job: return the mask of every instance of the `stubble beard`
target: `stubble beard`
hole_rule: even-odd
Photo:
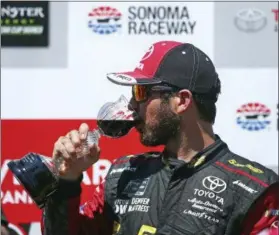
[[[143,145],[148,146],[154,146],[165,145],[172,139],[177,137],[180,131],[180,118],[177,114],[172,111],[168,102],[162,102],[159,109],[157,116],[157,120],[158,120],[157,124],[145,124],[140,134],[140,140]]]

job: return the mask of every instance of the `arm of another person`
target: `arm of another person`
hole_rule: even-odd
[[[86,139],[89,128],[87,124],[83,123],[78,130],[71,130],[66,136],[62,136],[55,142],[53,153],[53,162],[59,164],[55,164],[59,173],[59,184],[57,192],[48,200],[43,211],[41,226],[43,235],[101,235],[112,234],[112,218],[111,208],[107,205],[105,192],[106,182],[99,186],[92,196],[92,199],[84,205],[80,207],[80,202],[82,174],[85,171],[98,161],[100,153],[100,148],[94,144],[85,149],[82,144]]]
[[[111,209],[105,202],[105,183],[101,184],[94,192],[91,200],[87,201],[84,205],[80,206],[80,195],[81,191],[80,180],[75,182],[71,181],[61,180],[58,193],[48,201],[42,215],[41,226],[42,234],[45,235],[112,235],[113,223]]]
[[[263,195],[255,202],[249,211],[243,223],[242,231],[241,235],[279,235],[278,223],[279,225],[279,182],[276,182],[267,188]]]

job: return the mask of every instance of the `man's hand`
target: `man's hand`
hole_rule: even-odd
[[[83,144],[86,142],[87,135],[89,128],[87,124],[84,123],[80,125],[79,130],[73,130],[69,132],[66,136],[61,136],[57,141],[54,146],[53,155],[53,161],[62,162],[58,170],[61,178],[70,180],[74,180],[78,179],[82,172],[87,170],[93,164],[99,160],[100,148],[96,145],[89,145],[87,150],[88,151],[84,152]]]

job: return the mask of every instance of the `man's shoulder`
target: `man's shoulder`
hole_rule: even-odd
[[[216,164],[219,168],[231,173],[232,174],[237,175],[241,178],[249,178],[251,183],[262,184],[260,185],[268,187],[267,186],[279,180],[279,177],[274,171],[263,165],[258,162],[250,160],[237,154],[231,152],[231,153],[226,155],[218,160]]]
[[[122,162],[132,161],[145,160],[156,159],[161,156],[161,152],[155,152],[149,151],[151,152],[138,153],[136,154],[126,155],[116,159],[113,163],[113,165],[118,165],[124,163]]]
[[[143,153],[134,154],[130,155],[126,155],[116,159],[112,164],[112,165],[107,175],[107,177],[118,177],[124,172],[135,172],[140,166],[145,165],[149,165],[150,163],[154,163],[160,161],[161,152],[145,152]]]

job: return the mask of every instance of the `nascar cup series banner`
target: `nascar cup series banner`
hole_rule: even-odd
[[[1,36],[2,40],[1,51],[1,113],[2,117],[1,124],[2,135],[1,142],[1,203],[15,235],[37,235],[41,233],[39,224],[41,213],[8,169],[7,164],[10,160],[20,158],[29,152],[37,152],[51,157],[54,143],[59,137],[76,128],[83,122],[88,123],[92,129],[96,127],[96,116],[99,109],[105,102],[115,100],[123,93],[128,99],[131,94],[130,88],[118,86],[109,82],[105,77],[106,73],[134,69],[143,55],[151,44],[160,40],[172,40],[193,43],[207,53],[215,63],[222,82],[222,93],[217,104],[218,109],[215,132],[221,136],[236,153],[274,169],[278,169],[278,5],[274,3],[251,3],[151,2],[48,2],[4,1],[1,7]],[[142,152],[148,149],[139,143],[137,133],[133,130],[129,135],[117,140],[102,138],[100,143],[102,150],[101,159],[84,174],[83,185],[83,201],[89,198],[95,186],[102,181],[114,159],[123,155]],[[241,168],[248,167],[233,161],[230,163]]]

